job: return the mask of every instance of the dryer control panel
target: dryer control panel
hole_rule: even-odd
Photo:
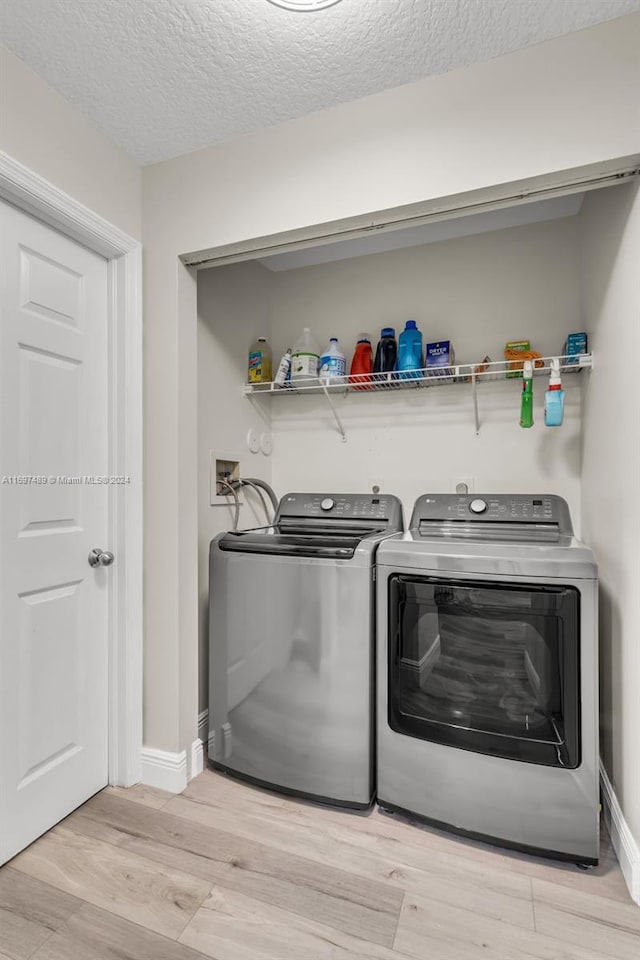
[[[514,532],[527,533],[521,528],[528,526],[560,536],[573,536],[573,531],[569,509],[565,500],[559,496],[546,494],[479,494],[469,495],[447,494],[427,494],[418,498],[414,506],[410,527],[411,531],[423,536],[434,535],[441,527],[441,533],[456,536],[471,525],[477,525],[475,535],[478,539],[483,537],[481,525],[485,525],[487,535],[496,529],[496,525],[511,525]]]
[[[291,493],[284,496],[280,501],[275,522],[284,518],[317,519],[336,521],[365,521],[384,522],[395,529],[402,530],[402,506],[397,497],[391,495],[315,493]]]

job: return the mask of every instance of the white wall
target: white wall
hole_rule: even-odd
[[[640,355],[640,194],[635,184],[593,194],[586,199],[581,216],[583,310],[597,364],[585,390],[582,508],[584,537],[597,553],[600,583],[601,705],[601,748],[606,769],[636,843],[640,846],[640,391],[640,380],[635,366]]]
[[[258,335],[270,338],[269,291],[272,274],[257,263],[245,263],[227,267],[203,271],[198,275],[198,509],[199,625],[199,711],[208,707],[208,554],[210,541],[217,534],[232,527],[233,508],[209,504],[209,464],[211,450],[231,459],[239,458],[241,475],[271,482],[271,458],[260,452],[252,454],[246,444],[247,431],[252,427],[258,435],[270,431],[268,408],[261,414],[241,393],[247,374],[247,357],[249,346]],[[264,524],[266,519],[253,491],[244,488],[241,494],[239,528]]]
[[[146,547],[147,677],[146,736],[149,744],[171,750],[187,747],[196,730],[197,684],[184,694],[175,679],[197,610],[197,586],[190,566],[167,560],[196,553],[197,525],[187,494],[196,487],[197,436],[190,414],[195,405],[196,317],[188,274],[176,260],[181,253],[498,184],[640,152],[640,133],[636,124],[639,65],[636,57],[640,15],[619,19],[499,58],[283,124],[231,143],[152,166],[143,170],[143,216],[146,251],[146,402],[149,422],[146,437]],[[191,718],[191,730],[177,730],[171,718],[181,698],[180,714]]]
[[[82,114],[5,47],[0,46],[0,149],[133,237],[138,239],[141,234],[141,170],[100,128]]]
[[[349,359],[358,333],[366,329],[377,337],[383,324],[402,330],[406,319],[417,320],[425,340],[451,339],[459,362],[478,362],[486,355],[501,360],[506,340],[529,338],[533,347],[545,355],[561,353],[565,333],[581,330],[577,264],[576,217],[274,274],[272,305],[274,349],[278,355],[300,335],[302,325],[309,325],[323,346],[331,334],[339,336]],[[553,492],[568,498],[576,526],[580,516],[580,395],[578,378],[565,377],[566,421],[558,431],[544,427],[542,406],[547,377],[534,380],[535,424],[529,431],[518,427],[522,381],[479,384],[481,432],[475,437],[471,386],[451,385],[425,390],[378,394],[355,393],[333,400],[347,430],[347,442],[342,444],[323,397],[279,397],[272,399],[273,479],[279,496],[290,490],[360,491],[370,489],[370,479],[383,479],[385,491],[402,497],[408,516],[415,499],[426,492],[450,492],[452,478],[474,478],[476,492]]]

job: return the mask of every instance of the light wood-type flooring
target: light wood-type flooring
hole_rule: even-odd
[[[145,787],[104,790],[0,870],[0,960],[195,960],[206,957],[221,960],[470,960],[612,960],[640,960],[640,909],[631,902],[607,838],[603,837],[601,866],[588,872],[453,837],[376,810],[361,814],[320,807],[270,794],[206,770],[178,797]]]

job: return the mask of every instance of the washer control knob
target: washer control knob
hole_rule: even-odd
[[[335,505],[335,501],[331,498],[326,498],[321,501],[320,507],[324,511],[328,511],[332,509]]]
[[[478,498],[471,501],[469,505],[470,511],[476,514],[484,513],[487,509],[487,504],[483,499]]]

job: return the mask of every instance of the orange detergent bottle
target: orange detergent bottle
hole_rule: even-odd
[[[373,358],[371,340],[370,336],[365,333],[361,333],[358,337],[355,351],[351,363],[349,379],[349,383],[354,390],[372,389],[371,376],[373,369]]]

